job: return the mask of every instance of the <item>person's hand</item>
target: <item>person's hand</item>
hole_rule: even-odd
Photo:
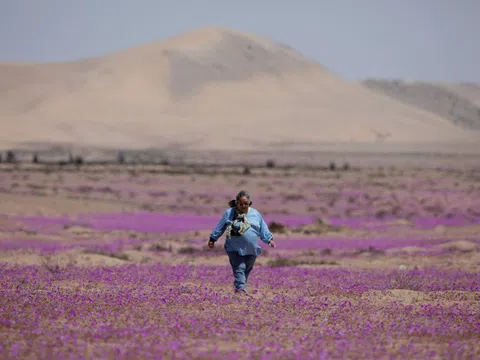
[[[214,242],[210,240],[209,239],[208,246],[209,248],[213,248],[214,246]]]
[[[270,240],[268,243],[269,246],[273,248],[277,247],[276,246],[275,242],[273,241],[275,240]]]

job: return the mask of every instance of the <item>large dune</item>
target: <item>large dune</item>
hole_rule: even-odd
[[[455,124],[442,116],[374,92],[360,84],[346,81],[330,73],[321,65],[304,57],[294,50],[278,43],[249,34],[220,28],[203,28],[175,37],[95,58],[61,63],[28,63],[0,64],[0,148],[34,146],[40,144],[63,144],[86,147],[134,149],[178,147],[203,150],[252,150],[278,148],[314,149],[324,146],[369,146],[373,149],[392,148],[412,151],[423,146],[444,150],[464,145],[478,149],[480,133]]]

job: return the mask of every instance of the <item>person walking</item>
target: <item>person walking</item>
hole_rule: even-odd
[[[215,227],[211,232],[208,247],[213,248],[216,241],[226,232],[226,240],[224,246],[226,252],[233,272],[235,293],[239,293],[247,295],[246,288],[249,275],[252,270],[256,260],[257,256],[261,254],[262,250],[258,243],[258,238],[271,247],[275,248],[275,243],[273,240],[273,236],[259,211],[251,207],[252,203],[250,195],[247,191],[242,190],[237,194],[235,199],[231,200],[228,204],[230,208],[226,209],[221,218]]]

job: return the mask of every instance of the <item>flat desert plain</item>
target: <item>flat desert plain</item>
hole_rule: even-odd
[[[127,165],[96,166],[2,165],[0,173],[0,339],[0,357],[4,359],[153,359],[319,359],[328,358],[413,359],[480,359],[480,169],[372,167],[340,169],[259,167],[248,168]],[[243,188],[251,193],[254,207],[262,213],[278,244],[274,249],[264,246],[248,281],[249,297],[233,294],[233,275],[223,248],[224,236],[213,249],[206,248],[209,234],[236,193]]]

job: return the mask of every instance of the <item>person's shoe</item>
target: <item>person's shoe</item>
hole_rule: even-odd
[[[246,291],[245,289],[238,289],[237,291],[236,289],[236,294],[243,296],[250,297],[251,297]]]

